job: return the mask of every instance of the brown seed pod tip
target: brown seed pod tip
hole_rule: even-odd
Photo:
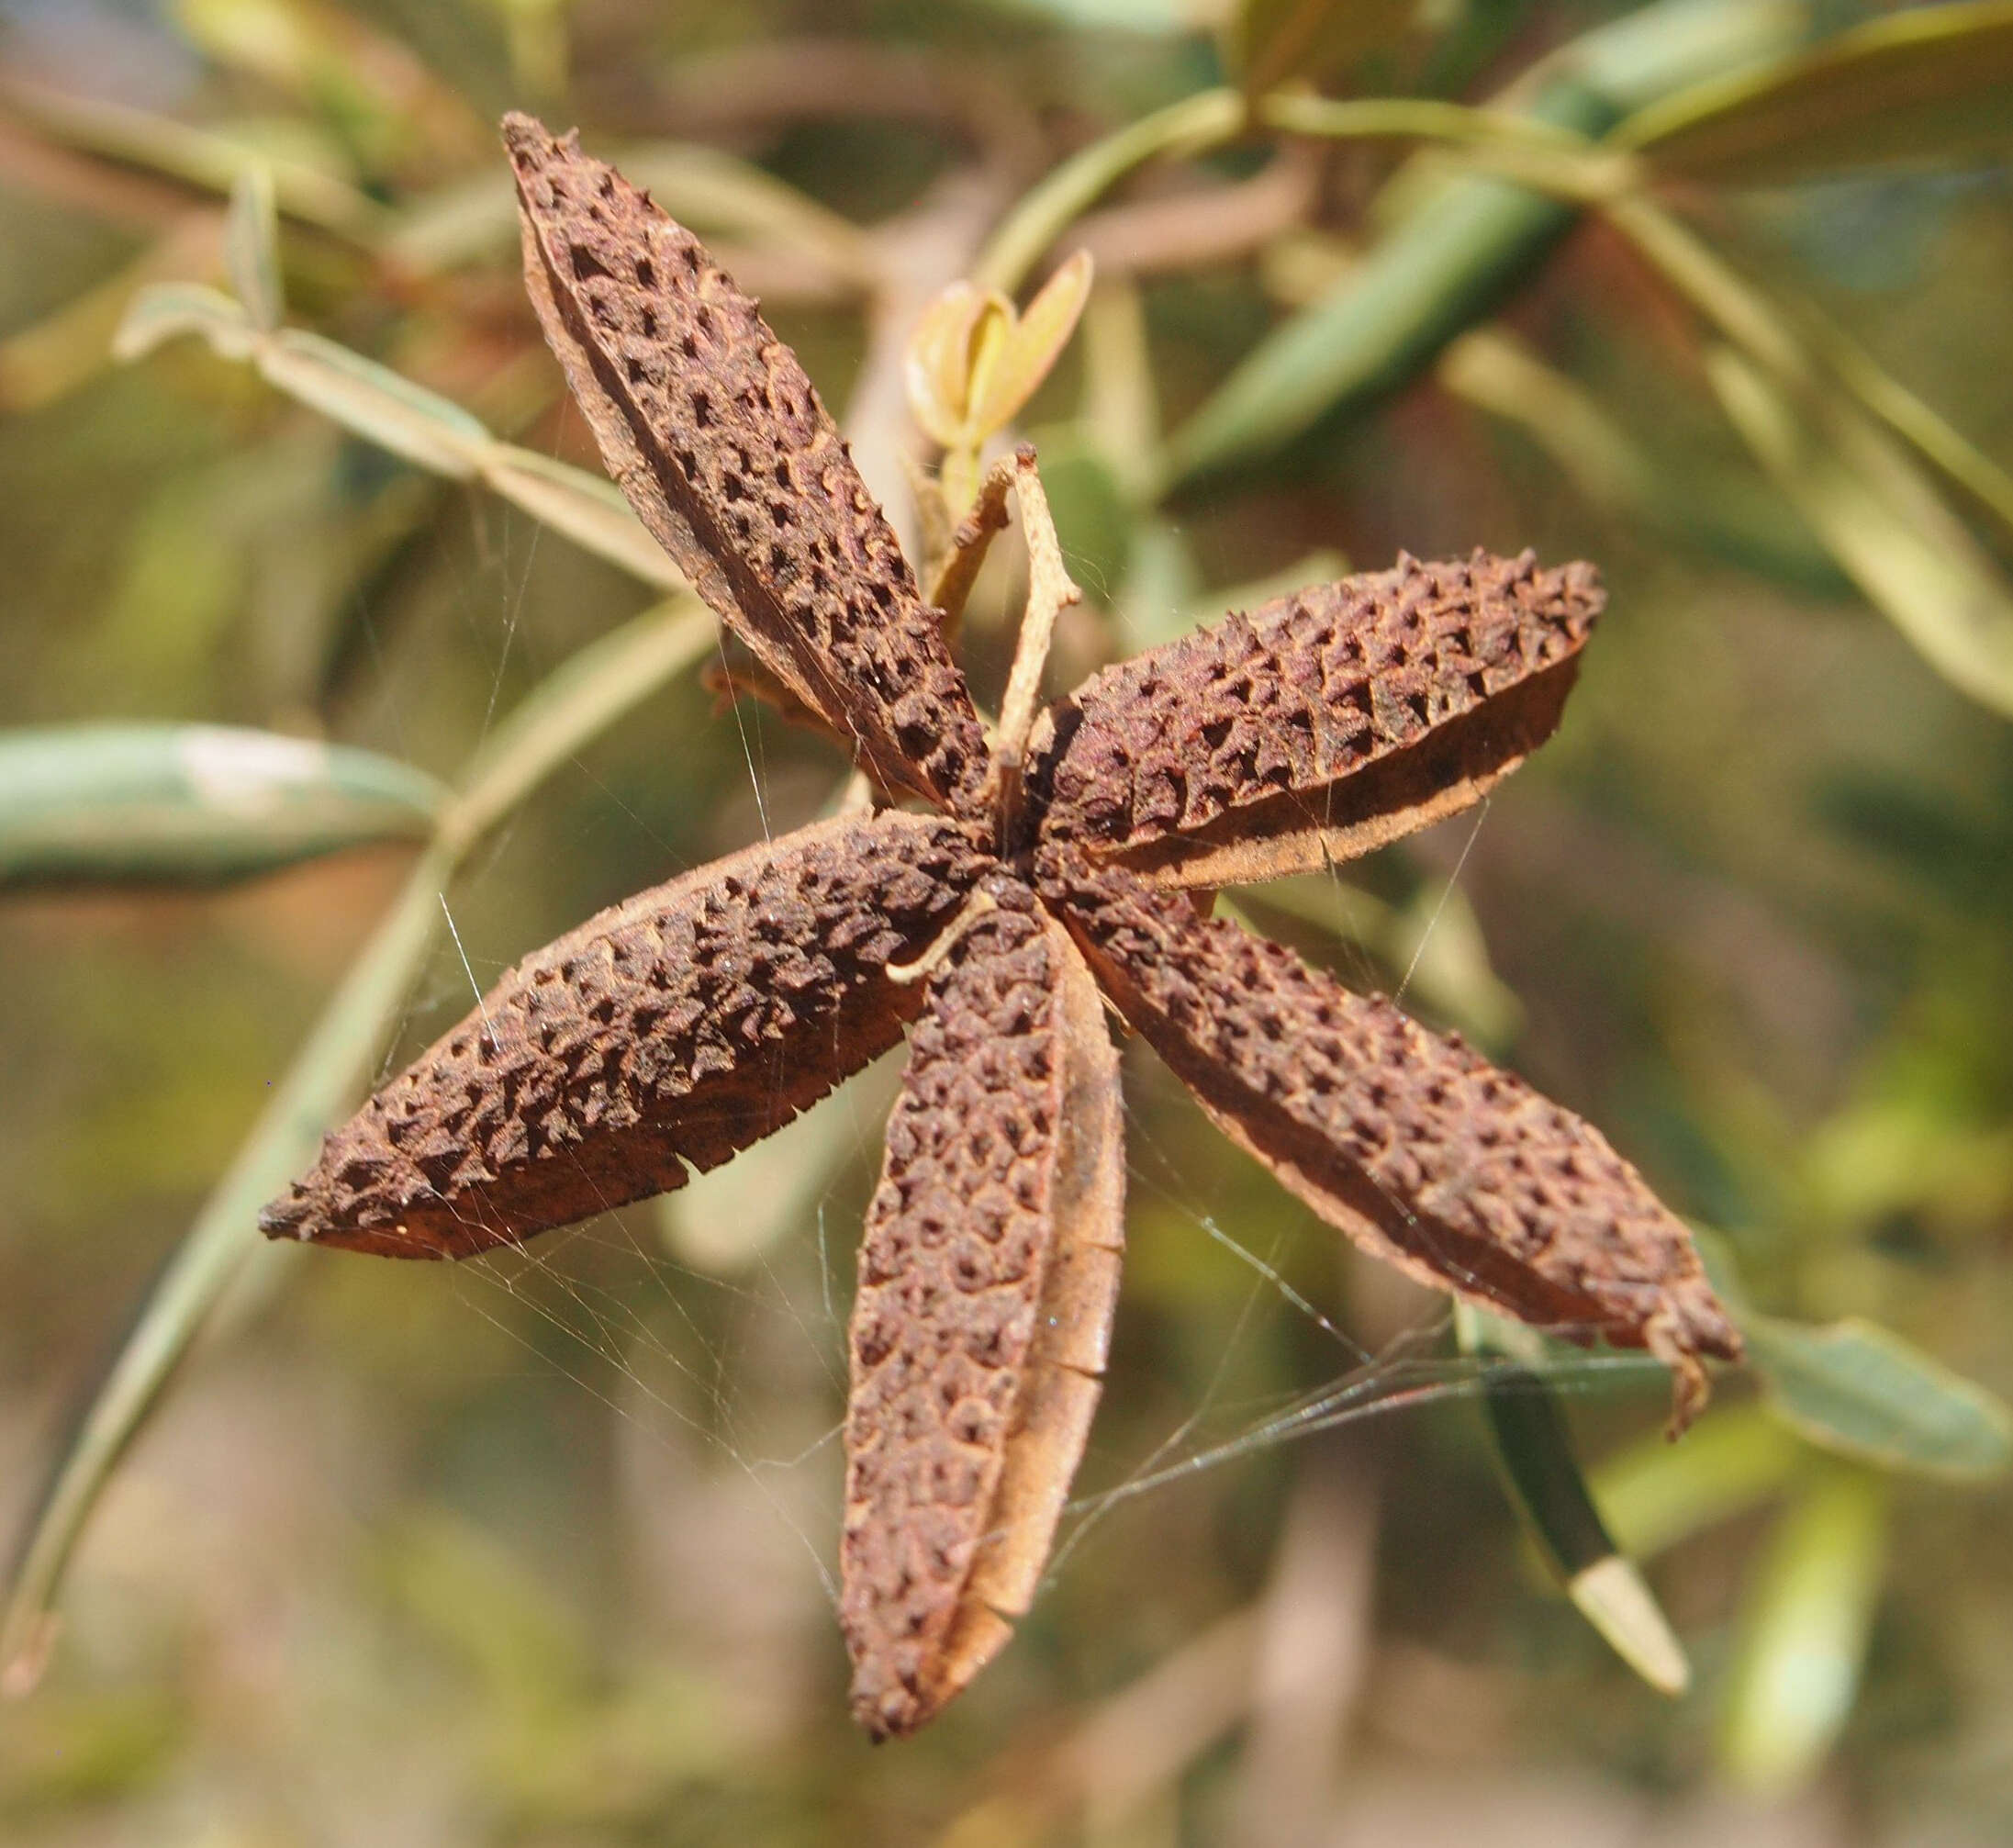
[[[1744,1345],[1712,1290],[1700,1280],[1695,1289],[1670,1295],[1644,1324],[1643,1345],[1652,1356],[1672,1370],[1672,1406],[1665,1435],[1673,1441],[1680,1438],[1704,1409],[1710,1396],[1710,1380],[1701,1357],[1706,1354],[1733,1363],[1744,1359]]]
[[[535,118],[519,112],[510,112],[502,118],[502,138],[514,163],[521,168],[535,167],[551,155],[578,152],[579,140],[577,129],[570,129],[565,137],[555,137]]]

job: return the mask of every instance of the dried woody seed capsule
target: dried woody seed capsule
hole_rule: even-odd
[[[695,241],[606,167],[517,116],[505,125],[524,211],[527,286],[609,466],[644,521],[758,659],[761,683],[847,743],[884,790],[914,791],[960,821],[896,812],[821,823],[637,895],[525,960],[459,1025],[327,1140],[313,1170],[261,1217],[265,1231],[393,1256],[462,1257],[677,1185],[775,1128],[915,1025],[866,1236],[853,1322],[841,1607],[859,1721],[878,1738],[922,1725],[1000,1648],[1033,1597],[1099,1394],[1117,1284],[1123,1223],[1122,1106],[1101,989],[1236,1139],[1331,1223],[1403,1271],[1564,1335],[1646,1348],[1672,1369],[1678,1426],[1704,1401],[1704,1358],[1741,1351],[1683,1229],[1594,1128],[1381,1000],[1356,997],[1282,948],[1199,913],[1184,889],[1307,869],[1348,857],[1472,802],[1553,730],[1602,596],[1591,568],[1475,556],[1318,586],[1102,673],[1041,720],[1020,778],[1026,800],[988,803],[987,744],[937,624],[798,364]],[[1038,682],[1046,627],[1028,622],[1009,688]],[[1022,487],[1033,556],[1054,557],[1039,495]]]
[[[822,823],[647,890],[601,913],[519,965],[456,1026],[325,1141],[314,1168],[260,1219],[265,1232],[401,1258],[461,1257],[682,1185],[688,1164],[703,1171],[767,1134],[897,1041],[921,998],[884,978],[886,965],[922,950],[956,911],[988,860],[956,824],[892,812],[870,820]]]
[[[1034,773],[1050,801],[1047,834],[1114,857],[1157,884],[1208,887],[1271,878],[1348,859],[1471,804],[1555,729],[1584,643],[1605,599],[1589,566],[1538,571],[1530,554],[1504,560],[1478,552],[1470,560],[1426,564],[1404,556],[1393,570],[1308,588],[1097,674],[1056,711],[1049,761]]]
[[[868,1214],[853,1325],[841,1617],[855,1665],[855,1716],[876,1738],[909,1732],[931,1718],[998,1651],[1031,1602],[1097,1400],[1120,1271],[1124,1182],[1118,1066],[1095,986],[1068,935],[1004,872],[985,885],[998,908],[959,938],[931,980],[928,1011],[913,1031],[902,1092],[889,1125],[883,1176]]]
[[[694,237],[606,165],[524,116],[509,116],[503,126],[521,204],[528,291],[609,469],[641,519],[719,615],[806,706],[820,714],[882,785],[946,802],[974,801],[985,773],[985,746],[964,678],[944,643],[940,613],[923,604],[911,568],[798,360]]]
[[[1102,989],[1225,1130],[1322,1215],[1372,1253],[1421,1280],[1567,1338],[1647,1349],[1674,1371],[1673,1429],[1682,1429],[1705,1400],[1705,1355],[1737,1359],[1741,1347],[1706,1281],[1687,1231],[1594,1127],[1479,1057],[1458,1039],[1428,1034],[1385,1000],[1355,995],[1290,952],[1223,919],[1200,919],[1183,896],[1157,893],[1135,876],[1061,851],[1045,860],[1043,892],[1064,913]]]

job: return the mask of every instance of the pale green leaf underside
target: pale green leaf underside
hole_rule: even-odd
[[[2013,6],[1993,2],[1918,8],[1866,22],[1794,57],[1754,72],[1730,73],[1653,104],[1630,119],[1613,139],[1651,159],[1660,172],[1733,185],[1775,185],[1817,174],[1889,164],[1949,164],[2003,152],[2013,141]]]
[[[182,724],[84,724],[0,734],[0,886],[158,879],[201,881],[229,879],[375,840],[423,837],[431,832],[446,794],[443,785],[409,765],[352,748],[250,730]]]
[[[2003,1475],[2013,1462],[2013,1414],[2002,1401],[1882,1327],[1855,1316],[1818,1327],[1750,1313],[1741,1325],[1773,1412],[1799,1434],[1826,1449],[1884,1467],[1959,1478],[1985,1479]]]
[[[140,358],[170,339],[197,333],[222,357],[252,363],[270,383],[341,426],[432,474],[458,480],[478,480],[549,527],[644,581],[669,589],[682,588],[685,580],[603,477],[496,439],[478,420],[452,401],[320,335],[293,328],[263,332],[239,303],[217,291],[191,284],[152,286],[138,293],[115,340],[115,355],[127,361]]]

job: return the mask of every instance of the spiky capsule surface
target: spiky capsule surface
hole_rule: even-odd
[[[798,359],[697,240],[610,168],[525,116],[509,117],[504,130],[520,199],[529,292],[609,469],[649,529],[720,615],[797,695],[855,748],[881,783],[945,802],[974,793],[985,771],[985,746],[964,679],[944,644],[940,614],[923,604],[911,567]]]
[[[1220,1125],[1292,1189],[1374,1254],[1417,1277],[1557,1334],[1648,1348],[1677,1372],[1679,1427],[1705,1403],[1703,1356],[1738,1359],[1741,1345],[1705,1278],[1687,1230],[1594,1127],[1482,1058],[1457,1037],[1431,1035],[1383,998],[1356,995],[1288,950],[1221,918],[1197,919],[1184,897],[1157,893],[1135,876],[1064,850],[1046,859],[1043,887],[1077,937],[1103,989]]]
[[[792,711],[831,731],[886,790],[910,790],[955,819],[893,812],[817,824],[636,896],[531,957],[325,1145],[315,1168],[261,1219],[268,1232],[394,1256],[464,1256],[674,1186],[758,1138],[914,1027],[865,1243],[854,1320],[841,1606],[860,1721],[878,1737],[923,1724],[999,1648],[1032,1598],[1097,1399],[1115,1299],[1123,1221],[1122,1113],[1104,1000],[1150,1041],[1220,1126],[1334,1225],[1403,1270],[1565,1335],[1646,1347],[1672,1368],[1680,1422],[1704,1399],[1703,1357],[1740,1353],[1683,1228],[1597,1131],[1478,1057],[1197,908],[1180,890],[1315,868],[1361,852],[1473,802],[1553,730],[1602,596],[1592,569],[1476,555],[1315,587],[1096,676],[1038,726],[1023,772],[1028,801],[990,811],[987,742],[936,622],[797,362],[699,244],[608,168],[523,117],[505,125],[524,215],[527,288],[612,472],[646,525],[751,649]]]
[[[709,1169],[774,1129],[898,1040],[921,997],[884,977],[888,963],[919,952],[954,914],[989,859],[963,829],[942,820],[892,814],[812,826],[643,892],[603,913],[520,964],[468,1015],[327,1139],[314,1167],[261,1216],[265,1232],[398,1257],[462,1257],[684,1184],[688,1168]]]
[[[1097,1398],[1122,1248],[1123,1175],[1115,1058],[1090,980],[1072,945],[1023,883],[1001,874],[983,888],[998,906],[958,941],[931,982],[928,1009],[912,1032],[904,1087],[889,1123],[883,1173],[867,1215],[851,1333],[852,1371],[841,1615],[856,1665],[852,1701],[862,1724],[878,1737],[908,1732],[928,1719],[996,1651],[1028,1604]]]
[[[1050,800],[1048,831],[1170,884],[1220,885],[1275,876],[1354,857],[1471,803],[1555,729],[1582,646],[1605,601],[1596,575],[1583,564],[1541,571],[1529,553],[1510,560],[1478,552],[1466,560],[1423,563],[1404,556],[1392,570],[1307,588],[1098,673],[1058,708],[1036,779]]]

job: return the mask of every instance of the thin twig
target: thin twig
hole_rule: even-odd
[[[983,480],[976,498],[953,534],[949,550],[929,590],[930,601],[944,612],[945,632],[954,631],[990,549],[991,539],[1010,523],[1005,502],[1018,475],[1018,457],[1011,456],[995,463]]]
[[[1012,457],[1015,496],[1019,505],[1029,560],[1029,585],[1026,604],[995,736],[992,777],[1002,838],[1008,837],[1020,794],[1022,760],[1034,722],[1056,622],[1062,609],[1080,601],[1082,593],[1067,571],[1031,444],[1022,446]]]

